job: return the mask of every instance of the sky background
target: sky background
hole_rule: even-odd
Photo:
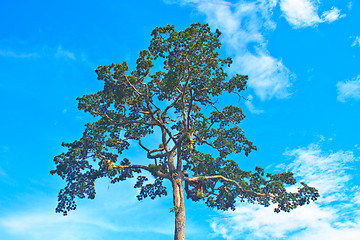
[[[49,171],[54,169],[53,157],[62,152],[61,141],[70,142],[80,138],[84,130],[84,124],[92,120],[90,115],[78,111],[76,97],[96,92],[102,88],[102,82],[96,80],[95,68],[99,65],[126,62],[133,67],[140,51],[148,47],[152,28],[172,24],[181,31],[194,22],[209,23],[213,31],[218,27],[223,34],[221,56],[231,56],[235,61],[228,74],[249,74],[249,87],[243,95],[249,100],[240,104],[247,116],[242,125],[247,137],[259,148],[247,157],[239,155],[238,162],[244,170],[253,170],[255,166],[261,166],[271,172],[289,170],[294,172],[298,181],[304,181],[320,190],[321,198],[316,202],[287,213],[275,214],[271,208],[239,203],[236,211],[223,212],[207,208],[202,202],[196,203],[186,201],[187,224],[186,231],[188,240],[203,239],[351,239],[359,239],[360,233],[360,126],[360,0],[246,0],[237,1],[203,0],[73,1],[20,1],[0,0],[0,110],[0,233],[1,239],[12,240],[62,239],[73,240],[151,239],[156,240],[171,239],[174,231],[174,215],[168,212],[172,205],[172,196],[137,202],[133,181],[111,184],[106,180],[98,181],[96,200],[78,200],[78,209],[65,217],[55,213],[58,191],[66,185],[59,177],[50,175]],[[140,149],[133,149],[133,158],[144,156]]]

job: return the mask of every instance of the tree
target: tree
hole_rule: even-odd
[[[159,197],[167,194],[167,188],[162,184],[164,180],[172,182],[173,204],[171,209],[175,214],[175,240],[185,240],[185,206],[184,189],[187,198],[196,201],[203,200],[207,206],[223,210],[234,209],[236,200],[260,204],[266,207],[275,204],[274,212],[287,211],[316,200],[319,196],[318,191],[302,182],[297,192],[287,192],[286,187],[297,183],[292,172],[285,172],[276,174],[264,173],[264,169],[256,166],[255,171],[243,171],[232,158],[243,151],[246,156],[257,147],[246,138],[239,124],[245,117],[240,107],[231,105],[220,108],[217,100],[222,97],[234,93],[236,97],[241,97],[240,93],[246,89],[247,76],[237,74],[229,79],[224,69],[232,64],[231,58],[220,59],[217,51],[221,45],[219,38],[221,34],[218,30],[211,32],[207,24],[196,23],[183,31],[177,32],[174,26],[158,27],[153,30],[151,43],[149,49],[141,51],[136,63],[136,69],[130,73],[127,63],[99,66],[96,70],[99,80],[104,81],[104,89],[92,94],[78,98],[79,103],[78,108],[93,115],[97,120],[87,125],[81,140],[61,144],[69,150],[53,158],[57,166],[50,174],[58,174],[67,182],[67,186],[59,191],[57,211],[67,215],[68,211],[76,208],[75,198],[95,198],[95,179],[106,177],[114,183],[137,177],[135,187],[140,189],[138,199]],[[142,165],[133,163],[127,158],[119,159],[123,152],[127,150],[130,144],[136,144],[143,149],[149,164]],[[148,141],[148,137],[155,134],[160,136],[156,145]],[[143,171],[152,174],[153,182],[149,183],[149,174],[144,175]]]

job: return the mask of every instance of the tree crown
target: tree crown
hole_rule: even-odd
[[[208,206],[223,210],[234,209],[237,196],[241,200],[268,206],[272,203],[278,204],[274,211],[288,211],[318,198],[318,191],[302,182],[297,193],[286,192],[286,186],[296,184],[295,178],[290,171],[277,174],[265,174],[263,168],[257,167],[254,172],[241,170],[237,163],[229,158],[242,151],[246,156],[257,147],[246,138],[240,124],[245,117],[240,107],[232,105],[219,108],[217,102],[221,95],[233,93],[241,97],[241,92],[245,90],[248,76],[237,74],[230,79],[224,69],[232,64],[231,58],[221,59],[217,51],[221,45],[219,38],[221,34],[217,29],[213,34],[207,24],[195,23],[183,31],[177,32],[174,26],[158,27],[153,30],[149,49],[141,51],[136,63],[136,68],[130,72],[127,63],[99,66],[96,71],[99,80],[104,81],[104,89],[92,94],[78,98],[79,103],[78,108],[96,117],[97,121],[86,124],[86,129],[81,139],[72,143],[62,143],[69,150],[53,158],[57,168],[51,171],[52,175],[56,173],[67,181],[67,186],[59,192],[59,204],[55,211],[66,213],[76,208],[75,197],[95,198],[95,180],[102,177],[108,177],[113,183],[137,176],[135,187],[140,188],[138,199],[166,195],[167,191],[162,180],[180,179],[186,183],[186,196],[195,201],[203,199]],[[145,153],[150,162],[148,165],[133,164],[128,158],[120,160],[120,156],[131,144],[137,144]],[[147,145],[146,136],[160,134],[158,147],[152,148]],[[143,170],[153,174],[154,182],[145,184],[149,178],[141,174]],[[217,154],[208,154],[209,148]]]

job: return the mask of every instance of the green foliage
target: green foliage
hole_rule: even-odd
[[[180,212],[181,208],[182,207],[176,206],[175,206],[169,209],[170,214],[171,213],[176,213],[176,214]]]
[[[161,197],[163,195],[167,195],[167,193],[166,189],[163,185],[163,179],[159,177],[155,177],[155,179],[154,183],[149,183],[144,186],[144,182],[149,180],[148,179],[148,178],[144,176],[137,176],[137,181],[134,187],[136,188],[140,188],[140,191],[137,197],[139,201],[144,199],[145,198],[149,197],[154,200],[157,196]]]
[[[137,177],[135,187],[140,189],[138,199],[161,197],[168,194],[162,180],[174,181],[179,178],[186,183],[186,196],[195,201],[204,200],[209,207],[215,207],[222,210],[235,209],[235,200],[246,201],[263,205],[278,204],[274,212],[290,210],[315,200],[319,197],[317,190],[303,183],[296,193],[287,192],[286,187],[296,183],[293,173],[265,174],[263,168],[257,167],[254,172],[242,170],[232,158],[239,157],[239,152],[247,155],[257,148],[247,137],[240,126],[245,117],[239,106],[230,105],[219,109],[215,103],[225,95],[233,94],[237,100],[246,88],[248,76],[238,74],[229,78],[225,70],[233,63],[231,58],[220,59],[218,51],[221,45],[219,38],[221,34],[217,29],[213,34],[207,24],[196,23],[182,31],[176,31],[174,26],[158,27],[153,30],[149,48],[140,52],[135,68],[131,73],[126,62],[101,66],[96,69],[97,79],[104,82],[104,89],[92,94],[79,97],[78,108],[93,115],[97,120],[92,123],[87,123],[85,131],[81,139],[72,143],[62,143],[68,150],[54,158],[56,169],[50,173],[57,174],[67,182],[67,186],[59,192],[59,204],[56,210],[66,215],[68,211],[76,208],[75,198],[95,198],[95,179],[106,177],[114,183],[130,178]],[[143,165],[132,164],[127,158],[118,163],[120,156],[129,148],[130,143],[139,145],[151,163]],[[156,130],[160,133],[158,149],[151,149],[145,145],[148,136],[154,134]],[[153,183],[144,184],[149,180],[146,176],[140,175],[143,171],[150,172],[154,178]]]

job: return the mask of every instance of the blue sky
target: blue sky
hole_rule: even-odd
[[[305,181],[320,190],[321,198],[316,202],[288,213],[274,214],[273,209],[238,203],[236,212],[222,212],[210,209],[201,203],[186,202],[187,220],[187,239],[358,239],[360,235],[360,138],[360,13],[360,2],[356,0],[243,0],[239,1],[203,0],[73,1],[20,1],[0,0],[0,107],[2,115],[0,122],[0,235],[7,240],[74,239],[172,239],[174,218],[168,209],[172,207],[171,196],[154,200],[137,201],[132,181],[112,185],[106,180],[98,182],[96,200],[78,200],[78,209],[65,217],[55,213],[58,192],[65,184],[59,177],[50,175],[49,171],[54,168],[53,157],[62,152],[61,141],[70,142],[81,137],[85,123],[93,120],[90,116],[77,110],[76,97],[102,89],[102,82],[97,81],[94,70],[97,66],[126,61],[133,67],[139,52],[149,46],[151,29],[173,23],[180,31],[194,22],[209,23],[213,30],[218,28],[223,32],[221,56],[231,56],[235,61],[228,73],[249,74],[249,87],[245,94],[249,101],[240,103],[247,117],[242,124],[248,138],[257,145],[258,151],[250,154],[248,158],[240,155],[238,163],[247,171],[258,165],[271,172],[292,170],[299,181]],[[141,159],[143,155],[140,149],[134,148],[131,156]]]

